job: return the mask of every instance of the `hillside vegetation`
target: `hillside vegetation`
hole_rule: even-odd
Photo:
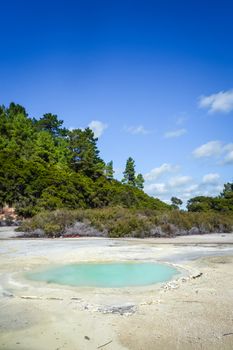
[[[46,114],[38,120],[34,118],[30,118],[22,106],[11,103],[9,108],[0,107],[0,206],[8,205],[15,208],[18,215],[25,217],[30,217],[44,210],[50,211],[62,208],[76,209],[81,208],[100,208],[119,205],[128,208],[146,208],[162,210],[169,210],[169,206],[158,199],[149,196],[143,192],[143,179],[140,173],[137,177],[134,172],[134,162],[132,158],[128,159],[124,175],[123,184],[113,178],[113,165],[110,161],[107,165],[100,157],[96,139],[90,127],[84,130],[76,129],[70,131],[63,127],[63,121],[59,120],[55,114]]]
[[[189,200],[187,206],[188,211],[178,210],[183,201],[175,197],[171,198],[172,206],[168,205],[160,200],[149,196],[143,192],[144,176],[135,173],[135,161],[129,156],[121,182],[114,179],[113,161],[106,163],[101,159],[97,145],[97,139],[90,128],[69,130],[63,127],[63,121],[59,120],[57,116],[49,113],[38,119],[30,118],[22,106],[11,103],[9,107],[0,106],[0,207],[8,206],[14,208],[14,212],[23,219],[28,218],[22,222],[21,230],[31,233],[39,230],[40,234],[48,236],[58,236],[88,233],[116,237],[131,236],[138,237],[215,232],[229,232],[233,230],[233,183],[226,183],[222,193],[216,197],[199,196]]]
[[[192,234],[202,234],[214,232],[231,232],[233,228],[233,216],[226,213],[217,213],[212,211],[206,212],[188,212],[176,210],[164,211],[160,212],[153,209],[134,209],[115,207],[113,208],[91,209],[63,210],[48,211],[37,214],[33,218],[23,221],[19,230],[33,235],[53,237],[66,236],[70,237],[75,236],[89,236],[128,237],[140,237],[138,238],[151,237],[170,236]]]

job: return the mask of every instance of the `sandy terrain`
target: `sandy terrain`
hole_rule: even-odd
[[[233,234],[181,237],[169,239],[132,240],[80,239],[35,240],[5,239],[0,240],[0,350],[69,350],[98,349],[115,350],[128,349],[132,350],[177,349],[233,349]],[[78,288],[30,281],[25,278],[25,272],[47,266],[82,261],[117,261],[119,260],[156,261],[173,263],[181,267],[182,272],[178,279],[165,284],[159,284],[146,287],[113,289],[103,288]],[[7,234],[0,232],[0,237],[10,237],[9,230]]]

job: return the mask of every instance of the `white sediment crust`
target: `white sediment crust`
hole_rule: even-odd
[[[105,349],[118,350],[152,350],[157,349],[174,350],[219,349],[233,350],[233,338],[231,334],[233,327],[233,288],[231,288],[233,277],[233,255],[232,234],[228,240],[220,235],[213,238],[215,242],[206,240],[200,244],[200,237],[192,238],[192,242],[188,243],[186,238],[175,243],[170,240],[115,240],[106,239],[38,240],[2,240],[0,246],[0,349],[5,350],[17,349],[24,350],[46,350],[57,349],[72,350],[83,349],[92,350],[106,344]],[[80,288],[28,281],[24,276],[25,272],[52,266],[77,262],[118,261],[151,261],[171,264],[183,272],[167,283],[131,288]],[[215,243],[223,238],[222,244]]]

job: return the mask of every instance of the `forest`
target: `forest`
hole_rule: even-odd
[[[178,198],[172,197],[171,206],[143,192],[143,175],[135,172],[135,163],[131,156],[127,159],[122,181],[114,180],[114,169],[112,159],[107,163],[101,159],[97,144],[98,140],[90,128],[69,130],[63,126],[63,121],[59,120],[57,116],[50,113],[45,114],[39,119],[29,117],[24,107],[12,102],[8,107],[0,106],[0,207],[8,206],[14,208],[18,216],[22,218],[31,218],[46,215],[53,221],[53,214],[44,214],[56,211],[65,213],[75,211],[78,217],[87,218],[94,226],[104,230],[108,224],[102,227],[100,221],[107,222],[111,221],[114,228],[108,228],[109,232],[115,232],[114,235],[120,235],[120,231],[129,234],[137,229],[148,233],[154,225],[161,225],[168,231],[172,229],[165,225],[174,225],[180,229],[186,226],[189,230],[201,224],[201,220],[213,228],[205,230],[230,230],[233,226],[232,214],[233,210],[233,183],[225,184],[222,193],[216,197],[208,197],[202,196],[191,198],[187,204],[187,211],[178,209],[182,201]],[[60,231],[64,224],[56,229]],[[124,229],[125,225],[132,229]],[[215,225],[210,224],[215,219]],[[98,218],[96,224],[96,214]],[[74,218],[73,214],[69,216]]]
[[[101,159],[97,145],[97,139],[90,128],[69,130],[63,127],[63,121],[58,119],[56,115],[47,113],[38,120],[28,116],[24,107],[11,103],[8,108],[0,107],[0,205],[13,206],[18,214],[24,217],[30,217],[43,210],[53,210],[61,208],[75,209],[80,208],[99,208],[119,205],[125,207],[159,209],[157,210],[169,209],[168,205],[157,199],[150,197],[143,192],[143,178],[141,174],[135,174],[135,166],[134,161],[130,156],[127,162],[122,182],[114,179],[113,161],[106,163]]]

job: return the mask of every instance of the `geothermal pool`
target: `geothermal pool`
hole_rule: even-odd
[[[41,281],[63,285],[86,287],[117,288],[135,286],[144,286],[167,281],[171,279],[176,275],[180,273],[177,269],[167,264],[149,263],[120,262],[116,263],[85,263],[65,265],[46,269],[38,272],[33,272],[27,273],[26,277],[35,281]]]

